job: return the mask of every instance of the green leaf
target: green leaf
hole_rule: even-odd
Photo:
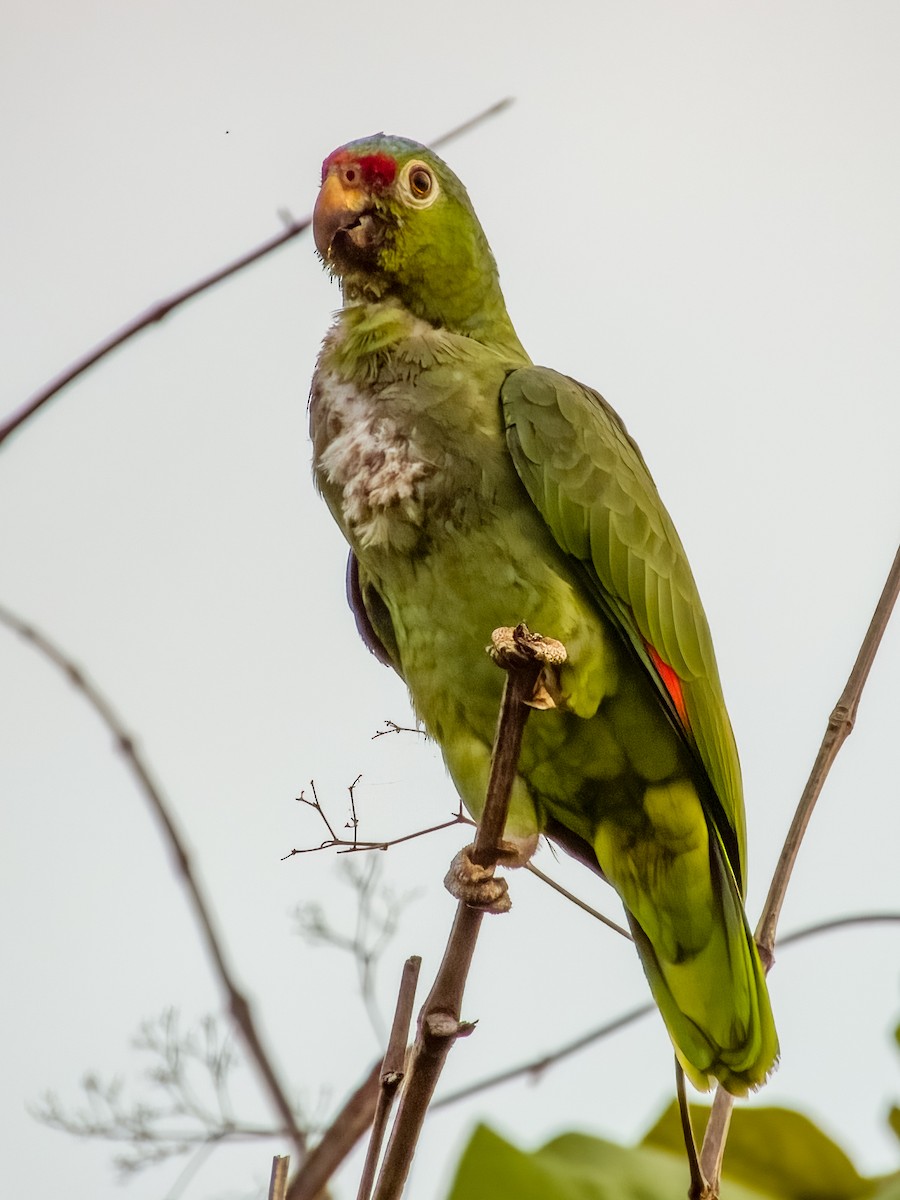
[[[682,1146],[678,1154],[650,1147],[625,1148],[597,1138],[571,1133],[560,1136],[535,1152],[519,1150],[487,1126],[478,1126],[463,1154],[448,1200],[623,1200],[684,1200],[687,1192],[688,1172]],[[772,1200],[762,1192],[736,1184],[728,1189],[728,1200]]]
[[[733,1111],[724,1164],[724,1178],[748,1184],[783,1200],[854,1200],[874,1196],[881,1181],[861,1176],[845,1153],[806,1117],[788,1109],[768,1107],[764,1108],[737,1108]],[[646,1136],[643,1144],[673,1151],[684,1147],[677,1105],[674,1101]],[[709,1110],[700,1106],[690,1106],[697,1139],[702,1136]]]
[[[900,1137],[900,1107],[896,1106],[893,1106],[888,1116],[888,1121],[890,1126],[898,1137]]]
[[[893,1174],[882,1178],[880,1185],[873,1195],[873,1200],[900,1200],[900,1173]]]

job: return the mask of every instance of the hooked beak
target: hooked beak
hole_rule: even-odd
[[[313,231],[316,247],[323,259],[330,264],[333,259],[333,244],[337,234],[344,233],[360,251],[373,245],[373,218],[370,211],[371,197],[362,186],[348,186],[337,172],[332,169],[323,182],[315,205],[313,217]]]

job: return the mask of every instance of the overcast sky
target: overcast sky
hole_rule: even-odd
[[[493,246],[512,317],[531,356],[603,391],[636,436],[685,541],[707,608],[744,766],[749,828],[751,920],[756,918],[794,806],[884,580],[900,534],[900,137],[900,7],[874,2],[616,2],[320,4],[37,0],[5,7],[0,58],[2,193],[0,288],[4,412],[137,311],[279,230],[278,210],[310,211],[322,158],[339,143],[382,129],[426,141],[507,94],[516,105],[444,152],[467,186]],[[305,1110],[324,1122],[378,1052],[346,957],[302,945],[288,916],[295,904],[319,899],[342,927],[352,928],[354,907],[334,856],[280,857],[323,836],[312,815],[293,801],[311,777],[339,823],[355,776],[363,836],[386,837],[440,821],[456,802],[436,751],[410,734],[370,741],[385,717],[409,723],[404,687],[360,646],[343,600],[344,544],[310,482],[305,399],[318,345],[339,299],[305,237],[147,332],[78,382],[0,451],[0,599],[56,637],[119,706],[169,795],[281,1068]],[[0,789],[3,818],[3,1182],[10,1195],[96,1197],[115,1192],[110,1146],[83,1144],[37,1125],[25,1111],[48,1088],[76,1108],[84,1072],[132,1079],[142,1066],[128,1042],[140,1023],[174,1004],[189,1024],[222,1002],[154,823],[105,730],[64,680],[15,637],[0,629]],[[771,979],[783,1064],[757,1103],[795,1104],[837,1137],[865,1171],[898,1166],[884,1115],[900,1091],[891,1033],[899,1018],[900,929],[881,927],[821,937],[782,953]],[[479,1030],[450,1055],[447,1088],[547,1049],[644,1000],[647,986],[632,950],[528,876],[512,878],[513,915],[485,922],[464,1010]],[[784,912],[784,932],[827,916],[898,907],[900,622],[895,620],[876,663],[854,733],[830,778],[799,860]],[[439,1200],[472,1123],[484,1118],[527,1147],[573,1127],[622,1140],[638,1138],[671,1096],[671,1051],[655,1017],[551,1071],[537,1084],[513,1084],[433,1116],[412,1184],[416,1200]],[[389,1014],[403,958],[423,954],[423,989],[433,975],[454,910],[440,880],[462,837],[456,830],[391,851],[381,862],[393,891],[418,893],[380,967],[377,999]],[[261,1195],[275,1143],[217,1152],[188,1195]],[[543,851],[538,862],[615,916],[620,906],[603,884]],[[145,1172],[123,1194],[142,1200],[165,1196],[182,1164]],[[243,1074],[234,1089],[238,1116],[268,1118],[257,1085]],[[355,1195],[359,1157],[340,1178],[338,1197]]]

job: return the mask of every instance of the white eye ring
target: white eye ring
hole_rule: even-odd
[[[424,209],[430,207],[435,201],[440,193],[438,181],[434,171],[426,164],[415,159],[404,168],[400,181],[400,190],[404,200],[411,208]]]

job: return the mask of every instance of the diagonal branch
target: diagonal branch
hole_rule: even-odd
[[[34,394],[0,426],[0,445],[31,418],[54,396],[103,358],[141,331],[163,320],[176,308],[261,259],[300,235],[310,226],[312,218],[308,216],[289,223],[285,229],[217,270],[150,306],[68,366]],[[513,101],[506,97],[435,140],[431,145],[440,146],[468,132],[489,118],[505,110]]]
[[[842,746],[853,729],[862,692],[900,591],[900,547],[898,547],[885,584],[847,682],[830,717],[808,780],[800,799],[782,851],[756,931],[756,938],[764,963],[771,967],[778,920],[799,849],[814,808],[829,772]],[[709,1197],[717,1197],[723,1157],[734,1099],[720,1087],[717,1091],[704,1136],[701,1157],[702,1172],[709,1183]]]
[[[900,591],[900,547],[898,547],[892,566],[846,685],[831,715],[812,770],[799,802],[777,866],[755,935],[764,955],[771,955],[775,940],[776,929],[786,891],[803,836],[830,769],[841,748],[853,729],[862,692]]]
[[[0,605],[0,621],[27,641],[47,659],[60,669],[95,711],[114,738],[160,826],[186,890],[206,948],[227,998],[231,1015],[241,1031],[248,1051],[255,1064],[270,1098],[302,1161],[306,1154],[306,1136],[297,1125],[285,1091],[258,1032],[249,1001],[238,987],[226,957],[222,940],[216,929],[210,906],[191,864],[190,858],[160,789],[120,717],[110,702],[74,661],[41,632],[21,619],[4,606]]]

